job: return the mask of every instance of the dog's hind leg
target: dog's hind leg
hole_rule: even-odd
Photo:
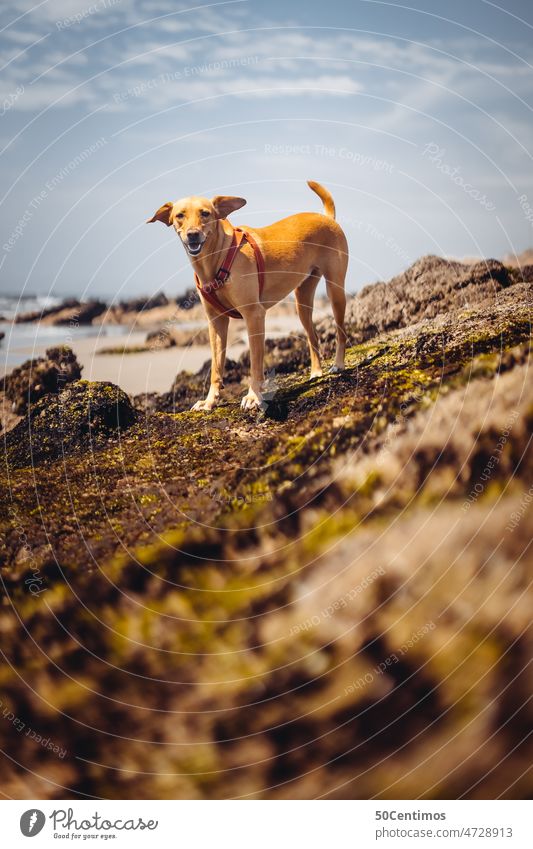
[[[344,370],[345,366],[345,354],[347,339],[345,327],[346,296],[344,286],[344,278],[340,283],[340,278],[336,279],[331,275],[326,275],[326,286],[328,297],[331,303],[334,318],[336,327],[336,349],[335,362],[331,369],[332,373]]]
[[[318,336],[313,321],[313,304],[315,291],[321,276],[318,269],[313,269],[309,275],[295,290],[295,296],[297,312],[306,333],[308,340],[311,362],[311,378],[321,377],[322,373]]]

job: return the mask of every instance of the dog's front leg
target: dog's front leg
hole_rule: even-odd
[[[223,386],[223,375],[226,353],[229,320],[228,316],[209,311],[207,311],[211,353],[211,372],[210,387],[206,398],[195,403],[192,408],[193,411],[210,411],[215,407],[219,400],[221,390]]]
[[[241,310],[246,324],[250,348],[250,385],[247,395],[242,399],[241,406],[243,410],[252,410],[261,408],[263,403],[262,392],[264,377],[264,355],[265,333],[265,310],[259,303]]]

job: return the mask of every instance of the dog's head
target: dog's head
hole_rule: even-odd
[[[168,226],[173,226],[190,256],[195,258],[200,254],[207,239],[215,232],[218,220],[225,218],[231,213],[245,205],[246,200],[238,197],[224,196],[216,196],[211,200],[202,197],[192,196],[173,202],[168,202],[159,208],[152,218],[148,219],[147,223],[160,221]]]

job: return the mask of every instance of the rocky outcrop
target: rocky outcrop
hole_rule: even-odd
[[[24,323],[40,321],[42,324],[59,326],[64,325],[87,325],[92,323],[94,319],[106,312],[107,306],[102,300],[92,300],[85,302],[81,302],[76,299],[65,299],[62,304],[39,311],[34,311],[17,315],[15,319],[15,323]]]
[[[19,314],[14,318],[15,323],[26,323],[40,321],[46,318],[53,317],[63,310],[74,309],[80,307],[80,300],[73,298],[65,299],[59,304],[40,310],[28,311]]]
[[[125,312],[140,312],[160,307],[166,307],[170,303],[169,300],[164,293],[159,293],[151,296],[145,296],[119,301],[119,307]]]
[[[27,408],[49,393],[57,393],[68,383],[80,379],[82,367],[80,366],[72,349],[67,346],[58,346],[47,349],[45,356],[30,360],[17,367],[3,379],[3,389],[7,398],[11,403],[12,411],[18,415],[24,414]]]
[[[148,332],[146,339],[146,346],[147,350],[154,349],[163,349],[173,347],[188,347],[194,345],[209,345],[209,335],[208,328],[204,326],[195,329],[181,328],[177,324]]]
[[[176,303],[179,309],[185,310],[187,311],[192,309],[200,303],[199,295],[196,287],[191,287],[186,290],[184,294],[176,298]]]
[[[92,300],[71,308],[65,308],[51,316],[47,316],[42,323],[60,326],[66,326],[89,325],[93,323],[94,319],[104,314],[107,309],[106,303],[99,300]]]
[[[351,301],[347,315],[347,321],[352,330],[360,339],[369,339],[381,332],[396,329],[462,308],[467,309],[482,302],[493,302],[499,292],[517,282],[520,278],[496,260],[487,260],[470,266],[435,256],[426,256],[417,261],[405,272],[386,283],[378,283],[364,287]]]
[[[136,421],[136,413],[128,396],[117,386],[108,382],[77,381],[60,392],[47,395],[31,407],[25,418],[14,427],[5,437],[6,460],[13,468],[33,466],[59,459],[81,450],[89,453],[101,446],[110,437],[115,437],[130,427]]]

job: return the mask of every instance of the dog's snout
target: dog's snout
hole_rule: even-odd
[[[192,228],[187,231],[185,237],[181,236],[185,246],[190,256],[198,256],[201,251],[206,238],[200,229]]]

